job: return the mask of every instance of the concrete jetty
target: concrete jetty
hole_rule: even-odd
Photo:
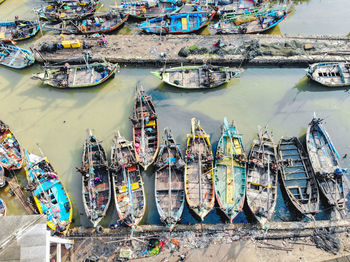
[[[284,65],[291,66],[306,66],[312,63],[323,61],[336,61],[341,62],[350,60],[350,37],[342,36],[316,35],[271,35],[263,34],[261,35],[168,35],[164,36],[148,35],[107,35],[107,45],[103,47],[98,45],[100,38],[67,35],[63,38],[56,35],[46,35],[37,40],[34,44],[34,48],[40,51],[41,55],[36,55],[37,61],[60,62],[64,62],[68,60],[75,62],[82,62],[83,53],[89,52],[93,61],[104,59],[108,61],[140,66],[144,65],[161,66],[165,64],[186,64],[201,63],[205,61],[214,64],[233,66],[245,65],[278,66]],[[71,48],[57,49],[57,44],[63,41],[79,40],[81,46],[77,48]]]

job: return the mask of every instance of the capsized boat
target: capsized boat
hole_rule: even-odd
[[[176,143],[170,129],[166,128],[164,131],[164,136],[163,143],[161,144],[159,153],[155,163],[155,196],[157,209],[160,216],[161,221],[172,230],[180,219],[184,208],[185,199],[184,184],[184,171],[185,163],[181,152],[178,145]]]
[[[6,184],[5,170],[0,163],[0,188],[4,187]]]
[[[142,23],[138,28],[148,33],[161,34],[183,34],[192,33],[198,31],[203,28],[207,26],[213,18],[216,12],[215,10],[210,13],[199,11],[189,13],[182,13],[172,14],[156,18],[150,19]]]
[[[125,14],[119,11],[112,11],[106,14],[88,17],[82,20],[71,20],[65,21],[65,20],[58,24],[54,25],[44,25],[45,29],[54,30],[60,33],[67,34],[84,34],[109,33],[114,31],[118,29],[128,20],[129,14]]]
[[[258,138],[254,140],[248,156],[247,175],[247,182],[246,199],[248,206],[258,222],[262,224],[271,219],[276,207],[277,199],[278,164],[278,158],[277,147],[273,140],[272,133],[265,127],[262,131],[259,126]]]
[[[105,151],[102,145],[102,142],[97,140],[89,128],[87,131],[87,137],[85,141],[82,159],[82,167],[77,170],[82,174],[82,195],[84,207],[87,216],[94,227],[97,227],[100,222],[107,212],[111,198],[111,189],[108,164]]]
[[[282,137],[278,146],[280,163],[281,165],[281,173],[283,185],[287,193],[289,199],[296,209],[306,216],[312,216],[319,211],[319,192],[317,184],[310,161],[304,150],[302,145],[297,137],[284,138]]]
[[[40,19],[45,20],[52,22],[59,22],[65,20],[80,20],[92,15],[93,15],[100,5],[99,0],[83,1],[75,1],[71,0],[73,1],[53,2],[49,3],[45,6],[40,8],[36,11],[38,14]]]
[[[350,62],[323,62],[321,63],[314,63],[308,67],[306,75],[312,80],[322,85],[329,87],[341,87],[350,86]]]
[[[35,21],[19,20],[14,20],[16,21],[6,22],[0,22],[0,41],[6,42],[11,41],[18,41],[22,40],[27,39],[36,35],[40,29],[40,25],[39,22]]]
[[[6,216],[7,211],[7,207],[5,202],[0,198],[0,216]]]
[[[0,120],[0,164],[5,168],[8,170],[17,170],[21,168],[23,163],[24,154],[23,150],[18,141],[14,135],[6,124]]]
[[[224,84],[231,80],[233,78],[237,78],[243,71],[243,69],[233,68],[218,66],[213,66],[204,64],[201,66],[184,66],[165,69],[161,69],[155,72],[152,72],[154,75],[168,84],[179,88],[192,89],[201,89],[214,88]]]
[[[244,152],[244,148],[242,138],[233,122],[230,125],[225,117],[222,129],[222,133],[217,146],[215,158],[215,165],[214,178],[216,198],[220,208],[228,218],[231,224],[234,218],[242,211],[245,199],[246,183],[246,156]]]
[[[185,159],[186,166],[185,167],[185,189],[186,199],[189,206],[198,216],[203,221],[206,215],[213,209],[215,201],[214,188],[213,159],[212,151],[210,141],[210,135],[205,132],[200,125],[199,121],[192,117],[191,124],[191,134],[187,134],[187,145]]]
[[[17,46],[1,44],[0,42],[0,64],[1,64],[8,67],[18,69],[24,68],[33,64],[35,61],[34,55],[31,51],[17,47]]]
[[[306,135],[306,142],[308,154],[320,189],[322,193],[326,198],[329,204],[334,207],[339,211],[346,209],[346,198],[344,192],[344,181],[345,171],[340,167],[338,159],[339,159],[339,155],[336,150],[327,132],[322,125],[323,120],[314,115],[313,120],[309,123]]]
[[[269,11],[253,13],[254,12],[237,15],[231,18],[225,17],[213,26],[213,28],[217,33],[226,34],[255,34],[264,32],[269,30],[275,27],[287,17],[288,13],[283,10],[267,10]]]
[[[44,72],[38,73],[33,74],[31,78],[35,80],[41,80],[45,84],[57,88],[86,88],[96,86],[106,81],[112,77],[119,69],[119,65],[106,62],[101,63],[95,62],[97,63],[74,65],[70,65],[68,64],[56,66],[52,65],[43,67]]]
[[[134,108],[132,117],[130,117],[133,127],[133,139],[136,151],[136,158],[138,163],[146,170],[154,161],[157,156],[159,149],[158,126],[158,118],[152,101],[152,97],[145,94],[144,90],[140,83],[138,83],[136,89],[136,94]]]
[[[26,162],[27,163],[25,168],[28,185],[32,188],[31,192],[33,196],[36,206],[40,214],[45,214],[47,217],[47,226],[55,233],[66,234],[72,221],[72,213],[73,215],[72,205],[68,194],[60,180],[56,172],[46,157],[42,157],[34,154],[29,154],[27,150],[25,150]]]
[[[133,143],[122,137],[118,130],[118,135],[114,136],[111,154],[112,185],[113,186],[115,203],[119,218],[126,224],[132,228],[135,228],[141,221],[144,216],[146,208],[146,199],[144,185],[139,166],[135,156],[135,151]]]

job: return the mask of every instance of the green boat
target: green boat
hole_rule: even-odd
[[[230,220],[231,224],[234,218],[242,211],[245,198],[246,184],[246,157],[243,146],[242,137],[233,123],[233,121],[230,125],[225,117],[221,137],[218,143],[215,158],[215,165],[214,178],[216,198],[220,208]]]
[[[69,65],[67,62],[65,65],[55,66],[44,66],[44,72],[33,74],[31,78],[37,80],[41,80],[45,84],[53,87],[60,88],[83,88],[92,87],[100,84],[104,82],[113,76],[119,69],[119,65],[106,62],[102,63],[98,63],[75,65]]]
[[[224,84],[231,80],[231,79],[239,76],[243,71],[243,69],[217,66],[213,66],[204,64],[200,66],[185,66],[177,67],[166,69],[162,69],[156,72],[152,72],[154,75],[168,84],[179,88],[192,89],[205,89],[214,88]]]

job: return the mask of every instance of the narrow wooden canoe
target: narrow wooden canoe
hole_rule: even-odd
[[[185,163],[181,152],[173,137],[170,129],[166,128],[164,131],[164,136],[163,143],[160,147],[160,151],[155,163],[156,170],[155,173],[155,197],[157,209],[161,220],[167,227],[168,225],[170,232],[174,228],[176,224],[181,218],[184,207],[185,200],[184,183],[184,169]]]
[[[118,11],[116,11],[101,15],[86,18],[82,20],[74,20],[62,21],[61,23],[54,25],[44,25],[45,29],[53,30],[57,31],[62,34],[84,34],[109,33],[114,31],[118,29],[128,20],[129,14],[124,14]]]
[[[7,211],[7,207],[5,202],[0,198],[0,216],[6,216]]]
[[[185,66],[177,67],[166,69],[160,69],[159,71],[153,72],[154,75],[168,84],[179,88],[192,89],[201,89],[214,88],[224,84],[231,80],[233,78],[238,77],[243,71],[243,69],[225,67],[217,66],[209,66],[205,64],[201,66]]]
[[[97,63],[76,65],[48,66],[44,66],[44,72],[38,73],[33,74],[31,78],[35,80],[41,80],[45,84],[57,88],[65,89],[66,88],[87,88],[99,85],[103,83],[112,77],[119,69],[119,65],[106,62],[102,63]]]
[[[145,94],[143,87],[138,83],[136,89],[136,94],[134,108],[132,117],[130,117],[133,127],[133,139],[136,151],[136,158],[139,164],[146,170],[154,161],[157,156],[159,149],[158,126],[158,120],[152,100],[152,97]]]
[[[163,16],[167,14],[172,14],[180,11],[182,6],[172,2],[155,2],[154,1],[155,5],[152,5],[147,2],[143,1],[137,2],[132,1],[134,2],[122,2],[121,8],[125,14],[130,14],[132,17],[140,19],[151,19],[157,17]],[[179,3],[182,4],[181,0]]]
[[[262,131],[259,127],[258,138],[254,140],[248,157],[247,176],[247,186],[246,197],[248,206],[258,222],[262,224],[271,219],[276,207],[277,199],[278,165],[278,160],[277,147],[273,140],[272,135],[268,130],[266,126]]]
[[[111,154],[112,185],[113,186],[115,203],[119,218],[126,224],[132,228],[135,228],[141,221],[144,216],[146,208],[146,199],[144,185],[138,162],[136,161],[134,145],[131,141],[128,141],[123,137],[119,134],[114,136]]]
[[[6,42],[13,41],[18,41],[27,39],[32,37],[36,35],[40,29],[40,25],[37,21],[15,20],[17,21],[5,22],[0,22],[0,41]]]
[[[279,157],[281,165],[281,172],[283,185],[287,193],[289,199],[296,209],[306,216],[312,216],[319,211],[319,192],[317,184],[310,161],[304,150],[302,145],[297,137],[292,137],[288,138],[281,138],[278,149],[279,151]]]
[[[4,187],[6,184],[5,170],[0,163],[0,188]]]
[[[14,135],[6,124],[0,120],[0,163],[2,166],[8,170],[17,170],[21,168],[23,164],[24,154],[24,152],[18,141]]]
[[[199,11],[199,12],[173,14],[148,20],[142,23],[138,28],[148,33],[159,34],[183,34],[192,33],[200,30],[208,25],[215,15],[216,11],[209,13]]]
[[[12,68],[19,69],[27,67],[31,65],[35,62],[34,54],[31,51],[17,47],[17,46],[1,44],[0,42],[0,64]]]
[[[71,224],[73,211],[71,202],[68,194],[60,180],[56,172],[46,157],[36,156],[38,155],[30,154],[25,149],[26,163],[26,177],[31,190],[32,195],[37,208],[40,214],[45,214],[47,217],[47,226],[55,233],[66,234]]]
[[[92,130],[87,130],[88,134],[84,146],[82,161],[82,167],[77,170],[82,173],[82,191],[84,208],[87,216],[93,225],[93,227],[97,227],[100,222],[107,212],[111,198],[111,189],[108,163],[106,158],[106,154],[101,141],[98,141],[92,134]]]
[[[316,179],[321,190],[321,191],[328,201],[328,204],[340,211],[346,209],[346,200],[344,192],[344,177],[345,173],[339,164],[338,160],[339,156],[328,134],[322,124],[322,120],[314,115],[313,120],[309,123],[306,135],[306,141],[307,149],[312,166],[315,173]]]
[[[212,151],[210,141],[210,135],[205,132],[200,125],[199,121],[192,117],[191,124],[192,128],[191,133],[187,135],[187,146],[185,158],[185,189],[186,199],[189,206],[198,216],[203,221],[206,215],[213,209],[215,201],[214,188],[213,159]]]
[[[271,10],[261,13],[252,13],[237,15],[233,18],[227,20],[223,19],[214,25],[213,29],[218,33],[227,34],[255,34],[265,32],[275,27],[287,17],[288,13],[283,10]]]
[[[341,87],[350,86],[350,63],[346,62],[325,62],[321,63],[317,63],[313,64],[308,67],[306,75],[312,80],[322,85],[329,87]]]
[[[214,177],[216,198],[220,208],[228,218],[231,224],[233,220],[243,208],[245,198],[246,184],[246,156],[244,152],[244,148],[242,138],[233,122],[230,125],[225,117],[222,129],[222,134],[218,142],[215,158],[215,166]]]

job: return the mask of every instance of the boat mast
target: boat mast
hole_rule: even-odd
[[[168,166],[169,172],[168,170],[169,178],[169,187],[168,191],[169,197],[169,205],[170,205],[168,217],[172,217],[171,212],[172,214],[172,180],[171,169],[170,160],[171,160],[169,146],[168,136],[166,139],[167,143],[168,159]]]
[[[139,91],[139,99],[141,110],[141,143],[140,148],[142,152],[143,164],[146,165],[145,148],[145,136],[144,131],[145,133],[144,122],[145,120],[143,114],[143,103],[142,99],[143,95],[142,96],[140,89]]]

